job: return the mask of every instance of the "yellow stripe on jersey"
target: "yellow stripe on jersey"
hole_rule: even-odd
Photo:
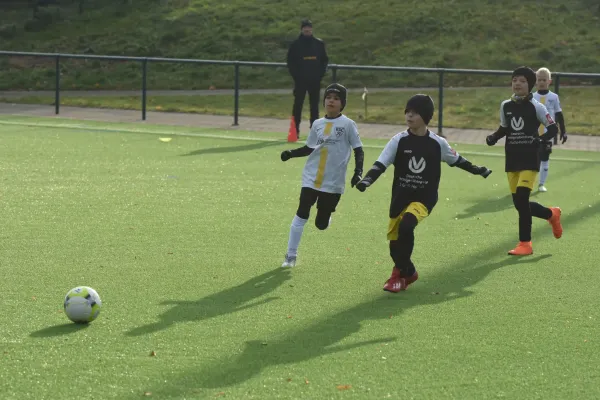
[[[323,182],[324,175],[328,154],[328,150],[326,146],[322,146],[320,150],[320,158],[317,172],[315,180],[315,188],[320,188]],[[330,135],[333,124],[332,122],[326,122],[324,129],[324,136],[326,137]]]
[[[543,135],[545,129],[544,124],[540,124],[538,131],[539,135]],[[546,101],[546,96],[544,95],[542,96],[540,96],[539,102],[544,105],[545,105]]]

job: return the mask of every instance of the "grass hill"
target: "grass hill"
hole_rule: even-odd
[[[283,62],[290,42],[298,35],[300,19],[307,17],[313,19],[315,35],[325,40],[331,62],[341,64],[380,65],[488,69],[511,69],[523,63],[536,67],[545,65],[556,71],[583,72],[600,72],[600,7],[596,0],[572,0],[568,5],[562,0],[530,1],[441,0],[433,1],[408,0],[400,3],[390,0],[329,0],[282,1],[214,0],[107,0],[100,2],[84,1],[81,13],[77,1],[57,0],[60,4],[41,8],[34,19],[28,6],[7,4],[0,0],[0,49],[4,50],[116,55]],[[140,63],[73,60],[64,60],[61,71],[63,87],[71,89],[100,88],[140,88]],[[188,65],[162,63],[149,65],[149,87],[155,89],[205,89],[209,87],[228,88],[233,86],[233,67]],[[54,63],[49,59],[10,58],[0,55],[0,89],[49,89],[53,87]],[[417,74],[382,72],[353,72],[343,71],[338,78],[350,86],[436,85],[437,77],[433,74]],[[241,68],[241,85],[245,88],[288,87],[291,81],[285,68]],[[475,85],[504,83],[506,78],[449,74],[446,78],[447,85]]]

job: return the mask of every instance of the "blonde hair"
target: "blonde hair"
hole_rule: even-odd
[[[551,79],[551,73],[549,69],[544,67],[542,68],[541,68],[536,71],[536,75],[543,75],[547,76],[548,79]]]

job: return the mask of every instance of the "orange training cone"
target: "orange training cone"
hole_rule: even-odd
[[[294,117],[292,116],[290,121],[290,125],[287,140],[289,142],[296,142],[298,139],[297,131]]]

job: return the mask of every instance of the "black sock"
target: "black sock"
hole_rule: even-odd
[[[532,211],[531,213],[529,198],[531,190],[525,187],[518,187],[516,192],[513,196],[513,202],[518,212],[519,216],[519,240],[523,242],[527,242],[531,241]]]
[[[547,220],[551,218],[552,214],[552,212],[549,208],[545,207],[540,204],[536,202],[530,202],[530,208],[532,216],[543,219]]]

